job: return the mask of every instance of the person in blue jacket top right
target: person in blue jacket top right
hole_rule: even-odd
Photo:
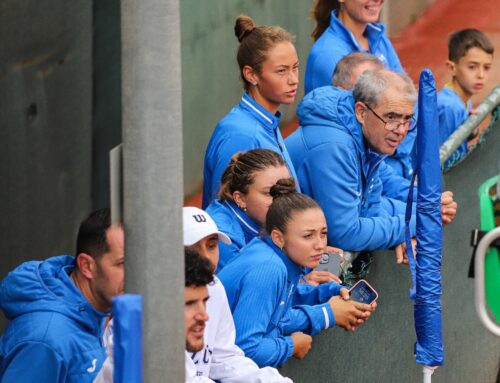
[[[480,92],[487,81],[493,58],[494,48],[490,41],[481,31],[474,29],[464,29],[451,34],[448,45],[448,60],[446,64],[452,75],[452,79],[438,94],[438,106],[439,122],[440,144],[444,143],[447,139],[467,118],[472,108],[470,97]],[[463,142],[460,146],[444,164],[445,170],[459,161],[467,154],[467,142]]]
[[[106,356],[102,340],[104,323],[112,304],[112,298],[124,292],[124,232],[122,226],[111,226],[110,209],[102,209],[91,214],[80,225],[77,242],[77,256],[60,255],[41,261],[25,262],[7,275],[0,285],[0,306],[9,322],[0,341],[0,379],[2,383],[36,382],[41,383],[91,383],[99,372]]]
[[[306,67],[305,80],[305,94],[319,87],[331,85],[335,67],[340,60],[352,52],[363,52],[372,54],[378,58],[387,68],[397,72],[405,72],[392,44],[385,31],[385,26],[378,22],[384,0],[317,0],[312,12],[316,23],[312,36],[315,41],[309,53]],[[394,154],[386,158],[386,163],[394,169],[397,174],[410,179],[413,172],[414,152],[413,154],[416,131],[409,132]]]
[[[368,305],[349,300],[348,290],[335,282],[327,283],[316,286],[302,284],[300,289],[296,289],[305,267],[310,268],[317,267],[326,248],[327,236],[327,229],[324,215],[317,203],[305,195],[295,191],[295,183],[293,179],[279,180],[270,190],[273,200],[266,217],[266,235],[261,238],[254,238],[242,251],[239,257],[225,267],[218,276],[225,287],[236,328],[236,342],[244,351],[246,356],[252,359],[260,366],[280,366],[292,356],[302,359],[310,349],[312,340],[311,336],[336,325],[351,331],[366,320],[375,308],[377,304]]]
[[[204,164],[204,176],[202,208],[206,209],[209,203],[216,198],[222,175],[229,163],[232,156],[238,152],[259,148],[270,149],[282,155],[292,177],[296,176],[294,169],[279,129],[280,115],[279,108],[281,104],[290,104],[294,102],[298,86],[299,76],[299,63],[292,36],[281,27],[256,26],[249,16],[239,16],[236,21],[235,33],[240,43],[237,56],[241,78],[244,84],[245,91],[239,103],[217,124],[206,149]]]
[[[324,210],[330,230],[328,239],[330,245],[353,251],[387,249],[396,246],[397,263],[407,263],[402,246],[405,236],[405,215],[389,213],[381,203],[382,186],[379,171],[383,159],[394,152],[406,134],[414,125],[413,112],[416,93],[413,83],[406,75],[383,69],[378,71],[367,71],[360,76],[352,92],[329,86],[319,88],[309,93],[302,101],[298,108],[298,114],[301,125],[286,141],[304,193],[315,199]],[[454,218],[457,205],[453,200],[451,192],[444,192],[442,200],[443,223],[449,223]],[[415,235],[415,216],[410,224],[411,236]]]

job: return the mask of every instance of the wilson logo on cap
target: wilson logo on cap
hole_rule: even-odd
[[[199,223],[206,222],[206,218],[205,216],[200,214],[201,215],[193,215],[193,217],[195,220],[195,221]]]

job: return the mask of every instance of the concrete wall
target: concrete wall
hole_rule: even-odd
[[[92,4],[87,1],[51,1],[51,7],[46,3],[23,0],[7,0],[2,2],[0,9],[0,39],[2,43],[0,55],[0,172],[3,181],[0,190],[0,231],[2,239],[0,243],[0,278],[9,269],[23,260],[43,258],[63,252],[73,252],[73,242],[77,225],[91,207],[91,163],[92,37]]]
[[[0,189],[0,278],[23,260],[41,259],[57,254],[74,252],[74,239],[79,222],[91,209],[91,182],[92,152],[91,119],[92,81],[92,3],[84,0],[39,2],[27,0],[3,0],[0,6],[0,39],[2,46],[0,50],[0,171],[2,182]]]

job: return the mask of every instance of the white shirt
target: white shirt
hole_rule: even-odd
[[[208,285],[209,299],[207,303],[207,310],[209,318],[206,324],[204,335],[204,347],[201,351],[194,353],[188,353],[193,360],[198,375],[225,383],[285,383],[292,382],[292,380],[281,376],[277,370],[271,367],[259,368],[255,362],[244,356],[243,352],[235,343],[235,327],[224,287],[218,278],[214,276],[214,282]]]

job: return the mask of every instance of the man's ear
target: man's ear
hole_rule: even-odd
[[[355,103],[355,115],[358,122],[362,125],[364,124],[365,113],[366,111],[366,106],[361,102],[359,101]]]
[[[273,229],[270,234],[271,240],[272,238],[273,243],[281,249],[283,249],[285,244],[284,236],[282,232],[281,231],[277,229]]]
[[[449,60],[448,59],[445,63],[446,66],[449,71],[451,72],[452,76],[455,76],[456,72],[456,65],[453,61]]]
[[[84,253],[79,253],[76,259],[77,266],[81,274],[84,276],[88,279],[93,279],[94,275],[95,263],[93,257],[88,254]]]
[[[253,85],[257,85],[258,83],[258,76],[254,69],[248,65],[245,65],[242,70],[242,72],[244,79],[248,82]]]

